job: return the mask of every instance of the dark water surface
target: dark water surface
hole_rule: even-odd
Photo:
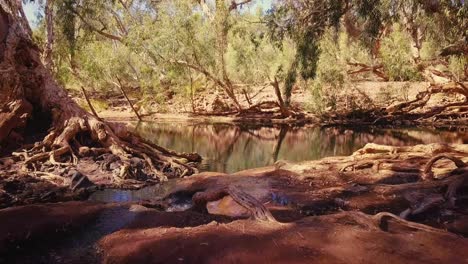
[[[279,160],[299,161],[320,159],[328,156],[349,155],[361,148],[368,143],[374,143],[398,146],[403,146],[432,143],[468,143],[468,132],[428,129],[416,129],[344,128],[292,127],[287,126],[277,127],[269,127],[242,125],[210,124],[142,122],[144,123],[133,124],[136,131],[145,138],[164,147],[181,152],[198,152],[204,159],[200,169],[205,171],[232,172],[270,165]],[[105,189],[92,194],[89,200],[105,202],[125,202],[151,200],[156,200],[165,197],[176,184],[178,179],[173,179],[165,183],[136,190]],[[191,206],[190,198],[174,202],[174,208],[168,208],[172,211],[184,210]]]
[[[201,169],[205,171],[213,171],[230,173],[251,168],[261,167],[273,164],[278,160],[299,161],[320,159],[324,157],[348,155],[361,148],[367,143],[374,143],[398,146],[403,146],[432,143],[468,143],[468,132],[445,131],[425,128],[414,129],[346,128],[292,127],[287,126],[277,127],[268,127],[244,125],[214,124],[199,124],[175,122],[171,123],[149,122],[134,124],[136,132],[145,138],[164,147],[181,152],[198,152],[204,159]]]
[[[108,189],[106,189],[94,192],[88,199],[92,201],[107,202],[128,202],[150,200],[156,200],[164,198],[170,192],[177,182],[177,179],[171,179],[167,182],[150,186],[137,190]]]

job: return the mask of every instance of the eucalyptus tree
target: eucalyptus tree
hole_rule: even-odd
[[[441,54],[447,54],[452,52],[466,55],[467,47],[467,3],[461,0],[457,1],[445,0],[426,1],[372,0],[341,0],[337,1],[325,0],[285,0],[277,2],[267,19],[273,41],[280,41],[286,37],[290,37],[295,41],[297,48],[296,58],[289,69],[285,81],[284,95],[286,103],[290,103],[291,93],[298,76],[304,79],[315,78],[317,71],[317,64],[320,53],[319,42],[327,28],[335,28],[337,32],[341,24],[344,24],[346,30],[369,47],[370,52],[375,56],[379,56],[379,49],[382,39],[387,33],[392,24],[398,22],[405,26],[411,37],[415,64],[419,63],[422,41],[430,32],[446,44],[453,49],[443,49]]]
[[[29,133],[45,133],[45,137],[26,150],[17,161],[24,165],[26,171],[35,163],[50,159],[54,163],[56,159],[66,156],[76,165],[80,158],[99,153],[112,153],[118,161],[120,169],[116,179],[123,180],[127,177],[135,176],[135,170],[144,171],[147,176],[164,179],[164,175],[161,169],[167,166],[173,167],[177,172],[186,174],[189,167],[183,166],[183,170],[177,165],[168,163],[173,155],[182,156],[172,152],[172,154],[153,144],[143,143],[142,139],[127,131],[124,126],[105,122],[82,109],[67,93],[63,87],[57,83],[51,73],[41,61],[39,48],[32,39],[29,25],[20,3],[15,0],[0,0],[0,80],[0,106],[0,145],[4,145],[12,142],[21,142],[21,138],[34,136]],[[137,157],[144,161],[138,169],[131,164],[131,157]],[[199,155],[187,155],[188,160],[199,160]]]

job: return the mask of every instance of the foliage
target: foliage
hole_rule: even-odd
[[[421,79],[421,77],[413,62],[411,47],[411,40],[407,33],[402,30],[400,25],[396,24],[393,28],[393,31],[388,36],[382,40],[382,45],[380,53],[385,71],[391,81],[416,81]]]
[[[403,102],[409,101],[409,92],[410,86],[409,82],[408,82],[401,84],[403,83],[389,84],[384,86],[380,88],[377,94],[377,102],[381,105],[387,105],[392,103],[396,101],[400,102],[405,101]]]
[[[329,28],[319,42],[321,51],[317,65],[317,76],[310,84],[310,90],[313,96],[315,106],[311,107],[314,112],[322,112],[327,108],[336,110],[338,98],[349,94],[352,88],[351,79],[352,77],[347,74],[349,67],[347,63],[357,61],[366,64],[371,64],[372,60],[366,48],[359,42],[353,42],[345,32]]]
[[[466,78],[466,74],[468,67],[468,57],[466,56],[452,56],[449,58],[448,69],[453,76],[454,76],[457,81],[460,81]]]
[[[228,47],[226,56],[227,66],[227,70],[230,76],[235,80],[243,80],[244,83],[261,84],[267,81],[272,80],[275,76],[280,79],[284,79],[285,69],[288,69],[295,56],[295,52],[294,43],[289,39],[284,39],[280,46],[274,45],[268,37],[266,25],[249,22],[259,18],[253,15],[245,15],[241,18],[235,20],[238,22],[232,26],[231,33],[229,37],[230,42]]]
[[[120,93],[116,86],[121,85],[136,92],[131,95],[145,104],[158,103],[164,104],[174,96],[190,101],[205,89],[222,90],[212,77],[236,87],[244,87],[248,93],[249,88],[270,83],[276,78],[283,88],[284,101],[289,104],[293,88],[299,85],[307,86],[313,95],[313,109],[318,112],[338,107],[340,94],[346,94],[352,89],[354,78],[372,78],[372,71],[349,76],[350,63],[358,63],[371,66],[383,65],[383,71],[391,81],[413,81],[422,80],[422,61],[444,61],[435,68],[452,73],[457,80],[466,79],[467,56],[456,54],[445,57],[440,56],[442,49],[456,43],[467,43],[467,3],[462,1],[442,0],[435,1],[365,0],[344,1],[324,0],[275,1],[266,12],[249,8],[231,9],[231,1],[158,0],[120,1],[107,0],[99,1],[55,0],[53,10],[54,16],[55,42],[53,46],[54,73],[59,81],[68,88],[80,90],[81,86],[104,95]],[[46,45],[46,28],[43,21],[35,30],[34,37],[41,47]],[[419,54],[415,54],[415,46]]]

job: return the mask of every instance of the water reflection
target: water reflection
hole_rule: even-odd
[[[101,191],[94,192],[88,199],[92,201],[107,202],[129,202],[150,200],[154,200],[161,199],[168,195],[173,188],[174,188],[176,183],[176,179],[171,179],[163,184],[160,184],[147,187],[137,190],[106,189]]]
[[[135,131],[145,138],[164,147],[183,152],[197,152],[204,157],[203,170],[223,172],[230,173],[246,169],[270,165],[279,160],[299,161],[319,159],[328,156],[349,155],[367,143],[374,143],[398,146],[443,142],[448,143],[468,143],[468,133],[463,133],[425,129],[347,129],[343,128],[291,127],[287,126],[277,127],[262,127],[246,125],[171,123],[143,122],[135,125]]]

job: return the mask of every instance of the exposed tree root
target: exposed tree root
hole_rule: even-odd
[[[453,156],[442,154],[434,157],[429,160],[424,169],[423,174],[423,179],[426,180],[430,179],[434,179],[434,176],[432,171],[432,167],[436,161],[443,159],[447,159],[453,161],[458,168],[466,168],[468,165],[460,159]]]
[[[382,212],[373,216],[372,218],[376,226],[385,231],[387,230],[388,222],[390,221],[394,221],[400,224],[410,228],[427,232],[431,233],[442,234],[446,235],[447,233],[443,230],[442,230],[425,225],[405,220],[393,214],[386,212]]]
[[[27,28],[26,18],[14,15],[22,12],[22,6],[15,1],[0,1],[0,27],[7,29],[0,38],[1,44],[6,48],[0,51],[0,68],[10,68],[15,70],[0,72],[1,83],[0,84],[0,104],[7,106],[0,109],[0,143],[16,141],[18,137],[32,137],[25,128],[38,126],[47,131],[47,135],[32,146],[12,154],[15,161],[27,172],[50,172],[54,170],[62,170],[66,167],[77,167],[82,159],[89,158],[99,163],[98,157],[102,157],[103,168],[112,171],[115,184],[121,184],[128,180],[164,180],[168,177],[178,177],[192,174],[197,171],[192,164],[202,160],[198,154],[177,153],[145,141],[129,132],[124,125],[113,124],[104,122],[97,117],[87,112],[68,96],[67,92],[57,84],[49,71],[41,62],[39,50],[31,38],[30,32]],[[46,119],[51,124],[42,124]],[[40,119],[39,113],[46,118]],[[34,128],[32,133],[37,133]]]
[[[390,231],[389,225],[392,222],[397,224],[411,229],[423,231],[431,233],[447,235],[446,231],[431,227],[427,225],[417,223],[406,220],[400,217],[393,214],[387,212],[383,212],[370,216],[361,212],[347,212],[345,217],[350,217],[359,225],[367,227],[368,230]]]
[[[145,143],[137,137],[126,132],[124,127],[118,126],[114,127],[110,124],[104,123],[85,113],[87,119],[81,118],[72,118],[68,120],[61,130],[56,128],[49,133],[42,142],[37,143],[32,149],[12,154],[17,157],[25,170],[33,169],[47,161],[53,166],[72,166],[77,165],[78,157],[83,158],[89,155],[104,154],[111,154],[118,158],[113,161],[118,163],[120,167],[119,172],[115,171],[114,179],[116,184],[121,184],[127,179],[137,179],[152,178],[162,180],[167,180],[167,174],[173,177],[192,174],[197,170],[176,159],[182,156],[192,163],[200,160],[200,156],[196,154],[177,153],[152,144]],[[94,145],[99,147],[86,146],[76,137],[83,133],[91,135],[91,139]],[[124,136],[117,136],[116,131],[121,135],[125,132]],[[108,166],[103,166],[109,168],[109,163]]]

